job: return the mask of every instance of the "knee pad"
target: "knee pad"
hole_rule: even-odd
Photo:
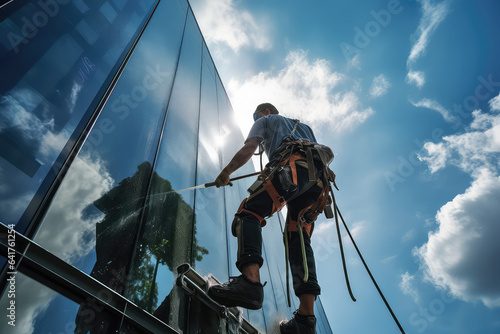
[[[241,235],[242,221],[241,217],[237,214],[236,214],[233,220],[231,228],[232,234],[235,237],[239,238]]]

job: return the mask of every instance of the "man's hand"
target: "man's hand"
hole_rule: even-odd
[[[219,174],[214,182],[217,188],[228,185],[228,184],[232,186],[229,176],[232,173],[248,162],[257,148],[259,144],[262,139],[254,137],[247,140],[244,145],[233,157],[229,163]]]
[[[215,181],[215,184],[217,188],[230,184],[232,185],[229,180],[230,180],[229,174],[226,169],[223,169],[217,177]]]

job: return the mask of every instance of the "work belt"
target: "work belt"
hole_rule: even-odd
[[[283,208],[287,201],[281,196],[273,185],[272,181],[277,173],[280,178],[280,182],[284,190],[288,190],[288,186],[297,186],[298,182],[297,177],[297,167],[300,166],[308,169],[308,182],[301,190],[288,199],[289,202],[309,190],[312,186],[317,185],[323,190],[316,203],[312,205],[309,209],[313,209],[314,214],[309,211],[304,222],[303,226],[307,231],[310,236],[313,228],[312,224],[318,215],[327,207],[327,213],[331,212],[330,201],[328,194],[329,187],[328,180],[334,182],[335,174],[327,167],[333,158],[333,154],[329,148],[325,146],[307,141],[291,141],[284,143],[278,148],[265,169],[254,184],[248,189],[250,196],[243,201],[240,206],[237,213],[242,212],[247,212],[252,214],[258,219],[262,226],[265,226],[266,222],[264,218],[255,213],[244,208],[246,201],[259,194],[264,191],[267,191],[273,203],[273,207],[271,211],[271,215]],[[297,226],[294,225],[288,230],[293,231],[298,231]],[[322,173],[316,172],[318,168]],[[286,179],[291,176],[290,180]]]
[[[272,180],[277,172],[282,188],[287,188],[287,182],[281,179],[291,175],[290,186],[297,186],[298,182],[297,173],[297,165],[308,169],[308,182],[301,190],[288,199],[289,202],[306,192],[314,185],[318,185],[322,190],[315,203],[304,208],[299,212],[297,221],[292,220],[288,212],[284,230],[287,282],[287,292],[288,302],[290,306],[289,280],[288,232],[298,232],[301,244],[304,272],[303,282],[308,281],[308,268],[302,229],[311,237],[314,227],[314,223],[320,213],[324,212],[327,218],[333,218],[333,212],[331,206],[332,200],[329,195],[330,187],[330,181],[337,190],[335,182],[335,175],[329,166],[334,156],[330,148],[319,144],[301,140],[292,141],[286,141],[276,150],[265,169],[254,184],[249,189],[250,196],[242,201],[237,213],[246,212],[255,216],[259,221],[262,227],[266,225],[266,220],[256,213],[245,208],[246,201],[264,191],[268,193],[273,202],[273,206],[270,216],[283,208],[287,201],[281,196],[273,185]],[[291,172],[279,173],[289,168]]]

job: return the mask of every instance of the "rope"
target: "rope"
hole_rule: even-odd
[[[335,198],[332,190],[332,198],[334,205],[335,212],[336,216],[339,215],[346,230],[359,256],[365,268],[371,279],[379,294],[383,300],[386,307],[400,330],[402,334],[405,334],[405,332],[385,297],[378,285],[370,270],[363,257],[348,228],[342,215],[341,214],[339,209],[335,202]],[[338,225],[337,228],[338,230]]]
[[[297,121],[296,122],[292,130],[292,131],[289,136],[292,137],[293,137],[295,132],[297,128],[299,123],[300,123],[300,119],[299,121],[298,119],[293,121]]]
[[[303,233],[301,223],[301,217],[298,217],[297,222],[297,227],[299,235],[301,246],[301,250],[303,262],[304,273],[303,282],[307,284],[308,278],[308,266],[305,248]]]
[[[336,225],[339,244],[342,262],[344,273],[345,279],[349,294],[351,298],[355,303],[356,299],[353,294],[350,284],[347,269],[344,253],[343,248],[342,238],[340,233],[340,229],[338,215],[337,213],[341,214],[340,213],[336,204],[336,203],[332,188],[330,186],[330,191],[331,193],[334,206],[335,218]]]
[[[288,237],[288,220],[285,224],[285,229],[283,233],[284,240],[285,246],[285,252],[286,272],[286,277],[287,297],[288,307],[291,307],[290,289],[289,280],[289,270],[290,272],[289,263],[289,258]]]
[[[263,165],[263,158],[264,148],[262,143],[259,143],[259,151],[258,153],[254,153],[254,155],[259,155],[260,157],[260,166],[261,172],[264,170]]]

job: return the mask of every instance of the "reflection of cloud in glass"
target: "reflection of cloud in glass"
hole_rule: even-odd
[[[209,158],[210,158],[211,162],[217,162],[218,160],[218,152],[217,148],[219,147],[219,143],[216,142],[215,145],[213,145],[209,142],[200,138],[201,139],[202,139],[200,142],[205,149]]]
[[[221,148],[225,145],[227,139],[227,135],[220,134],[211,132],[208,136],[201,133],[199,142],[203,147],[206,151],[209,158],[212,163],[218,163],[219,157],[219,152]]]
[[[72,113],[74,108],[76,104],[77,98],[78,100],[78,95],[82,88],[82,85],[79,84],[75,82],[73,82],[73,86],[72,87],[70,97],[69,95],[68,108],[69,112]]]
[[[71,135],[64,130],[59,133],[55,134],[49,131],[45,133],[40,142],[39,152],[42,158],[46,158],[48,160],[54,160],[67,142],[70,136]]]
[[[95,247],[95,224],[101,219],[103,215],[90,215],[83,212],[86,208],[112,188],[114,181],[105,168],[103,162],[99,159],[92,160],[89,156],[82,156],[75,159],[56,195],[50,208],[45,217],[42,227],[36,236],[35,241],[65,261],[72,263],[87,255]]]
[[[24,89],[14,89],[6,96],[2,96],[2,103],[0,109],[0,129],[4,130],[8,129],[11,134],[19,135],[25,140],[34,153],[40,153],[39,158],[45,162],[52,161],[61,150],[69,138],[69,134],[65,131],[54,134],[55,120],[50,111],[48,105],[44,103],[44,98],[32,90]],[[76,103],[77,96],[81,86],[76,84],[73,88],[69,103],[71,111]],[[34,111],[38,109],[38,116]]]
[[[3,127],[16,127],[25,139],[35,139],[39,138],[44,134],[54,128],[54,120],[53,118],[42,120],[31,112],[41,102],[38,97],[29,90],[23,89],[15,92],[11,92],[11,95],[1,97],[4,104],[0,110],[1,119]]]
[[[16,316],[15,327],[8,324],[9,318],[4,316],[0,324],[0,333],[21,334],[30,334],[34,332],[34,324],[38,316],[44,312],[52,301],[56,296],[55,292],[47,288],[41,284],[19,273],[16,277],[16,294],[15,298],[16,306]],[[2,310],[6,310],[8,306],[9,300],[7,297],[7,293],[5,293],[1,302],[0,303],[0,307]]]
[[[0,212],[4,213],[10,213],[12,217],[19,215],[26,207],[33,197],[32,193],[18,196],[14,198],[0,201]],[[0,195],[10,194],[12,191],[7,184],[4,177],[0,177]],[[11,216],[5,215],[6,218]]]

